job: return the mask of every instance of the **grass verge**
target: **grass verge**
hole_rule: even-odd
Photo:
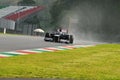
[[[67,78],[83,80],[120,80],[120,45],[118,44],[106,44],[104,45],[98,45],[94,47],[82,48],[70,50],[61,51],[57,52],[52,52],[40,54],[37,54],[21,56],[6,58],[1,58],[0,61],[0,77],[3,78]]]

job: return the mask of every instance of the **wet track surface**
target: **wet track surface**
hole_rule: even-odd
[[[11,35],[0,35],[0,52],[11,51],[19,50],[30,49],[39,48],[50,47],[59,46],[70,45],[81,44],[85,44],[85,45],[89,44],[87,45],[92,44],[99,44],[94,42],[79,41],[75,41],[74,44],[70,44],[60,43],[49,42],[45,42],[43,37],[37,36],[25,36]]]

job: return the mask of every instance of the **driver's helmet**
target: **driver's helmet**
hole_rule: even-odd
[[[56,32],[62,32],[62,29],[60,28],[56,30],[58,31]]]

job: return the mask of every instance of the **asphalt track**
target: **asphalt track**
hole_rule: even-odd
[[[49,47],[60,46],[71,45],[80,44],[85,45],[96,44],[100,44],[98,43],[93,42],[79,41],[75,41],[74,44],[69,44],[59,43],[49,42],[45,42],[43,37],[37,36],[28,36],[14,35],[7,35],[1,34],[0,37],[0,52],[12,51],[19,50],[29,49],[40,48]]]

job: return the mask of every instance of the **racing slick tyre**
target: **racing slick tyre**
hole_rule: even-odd
[[[45,37],[49,37],[49,33],[47,33],[46,32]]]
[[[59,37],[58,36],[54,36],[54,42],[59,42]]]
[[[73,44],[73,36],[71,34],[69,37],[69,43],[72,44]]]
[[[47,38],[49,38],[49,33],[46,33],[45,36],[44,41],[48,41]]]

